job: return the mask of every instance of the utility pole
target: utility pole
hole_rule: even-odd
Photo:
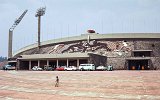
[[[23,18],[27,12],[29,10],[25,10],[19,18],[14,21],[14,23],[9,30],[9,34],[8,47],[8,58],[11,58],[12,56],[12,47],[13,35],[13,31],[15,28],[20,22]]]
[[[42,7],[38,9],[35,15],[35,17],[38,17],[38,49],[40,49],[40,44],[41,46],[40,41],[40,37],[41,23],[41,15],[42,17],[45,13],[46,7]]]

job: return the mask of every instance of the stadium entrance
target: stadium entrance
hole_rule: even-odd
[[[136,60],[128,60],[128,70],[149,70],[150,69],[149,66],[149,60],[145,60],[141,59],[142,60],[138,59]]]

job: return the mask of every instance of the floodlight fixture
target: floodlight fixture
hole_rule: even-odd
[[[14,29],[20,22],[23,18],[27,12],[29,10],[25,10],[20,17],[15,20],[13,24],[9,30],[11,31],[15,30]]]
[[[35,15],[35,17],[42,16],[45,14],[46,7],[42,7],[38,9]]]

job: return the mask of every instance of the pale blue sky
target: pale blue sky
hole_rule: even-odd
[[[14,32],[13,43],[13,50],[14,52],[19,49],[27,45],[31,44],[36,43],[37,39],[37,19],[35,15],[36,10],[41,7],[46,6],[46,14],[42,17],[41,36],[41,40],[43,41],[52,39],[78,35],[85,33],[87,29],[93,29],[97,32],[101,34],[114,33],[123,33],[121,32],[130,33],[128,32],[137,33],[143,33],[160,32],[160,0],[0,0],[0,11],[1,9],[0,18],[0,42],[1,40],[0,56],[7,56],[8,46],[8,31],[14,22],[16,18],[17,18],[22,14],[25,9],[28,9],[28,12],[19,25],[15,28]]]

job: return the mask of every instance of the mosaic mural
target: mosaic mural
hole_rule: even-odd
[[[124,53],[128,53],[131,49],[131,43],[124,41],[116,41],[112,42],[108,41],[104,41],[90,40],[92,41],[87,42],[89,41],[82,41],[74,43],[66,44],[58,44],[51,48],[50,47],[51,51],[50,49],[47,53],[51,54],[58,53],[67,53],[82,52],[82,53],[85,52],[92,52],[97,53],[106,54],[106,52],[113,52],[119,55],[120,56],[124,54]]]
[[[31,49],[22,53],[23,54],[53,54],[70,53],[80,52],[83,53],[87,52],[91,52],[107,56],[109,55],[110,56],[116,55],[117,56],[123,56],[125,55],[132,50],[133,46],[133,42],[129,41],[131,42],[123,41],[114,41],[98,40],[90,40],[92,41],[82,40],[84,41],[80,41],[71,43],[59,44],[47,46],[41,47],[39,51],[37,48]]]

